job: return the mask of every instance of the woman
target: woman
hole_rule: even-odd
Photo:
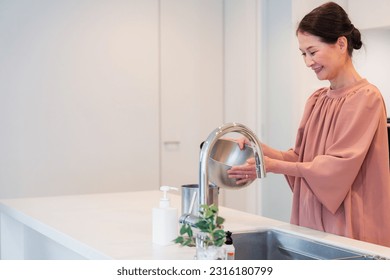
[[[328,80],[331,86],[315,91],[308,99],[297,134],[295,148],[288,151],[279,151],[263,144],[266,171],[285,175],[293,193],[291,223],[360,240],[390,247],[390,183],[385,104],[378,89],[360,76],[355,69],[352,62],[352,49],[360,49],[362,45],[360,33],[351,23],[345,11],[337,4],[330,2],[315,9],[305,16],[300,23],[296,32],[299,44],[306,66],[311,68],[320,80]],[[233,167],[228,173],[231,178],[236,178],[238,184],[257,178],[252,160],[245,165]],[[243,141],[239,141],[240,146],[243,147]]]

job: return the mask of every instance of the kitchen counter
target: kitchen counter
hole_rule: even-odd
[[[136,259],[140,260],[155,259],[193,259],[195,252],[194,248],[182,247],[178,245],[160,246],[152,243],[152,208],[157,206],[161,195],[159,191],[143,191],[141,192],[111,193],[67,196],[9,199],[0,199],[1,225],[0,223],[1,253],[1,259]],[[390,248],[359,241],[309,229],[227,208],[220,206],[220,215],[226,219],[225,229],[234,232],[274,229],[297,234],[334,245],[375,255],[390,258]],[[171,204],[178,208],[179,216],[181,206],[180,195],[171,195]]]

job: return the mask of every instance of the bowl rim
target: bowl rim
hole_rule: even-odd
[[[222,162],[218,160],[213,158],[210,153],[209,160],[211,160],[219,164],[232,168],[234,166],[240,166],[238,165],[230,165]],[[220,140],[227,142],[234,143],[238,146],[237,142],[236,142],[233,140],[225,138],[221,138],[216,141],[222,141]],[[251,151],[254,157],[254,151],[251,145],[245,144],[245,149],[242,150],[240,149],[242,151],[246,149],[247,148],[251,149]]]

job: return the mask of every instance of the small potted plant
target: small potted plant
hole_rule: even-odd
[[[194,225],[198,232],[195,236],[191,226],[187,224],[183,224],[180,229],[180,234],[174,241],[174,242],[183,246],[188,246],[192,247],[196,246],[196,259],[225,259],[225,251],[223,247],[225,241],[226,235],[222,225],[226,220],[218,215],[218,208],[215,204],[209,205],[205,204],[200,206],[199,215],[199,220]]]

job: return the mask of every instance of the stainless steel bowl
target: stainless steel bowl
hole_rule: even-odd
[[[208,171],[209,181],[218,186],[224,188],[236,189],[240,189],[249,185],[253,180],[246,183],[238,185],[236,182],[236,179],[228,178],[227,171],[233,166],[245,164],[246,160],[254,156],[253,149],[249,146],[245,145],[245,149],[241,150],[236,142],[230,140],[224,139],[219,139],[215,144],[211,152],[210,157],[208,163]]]

